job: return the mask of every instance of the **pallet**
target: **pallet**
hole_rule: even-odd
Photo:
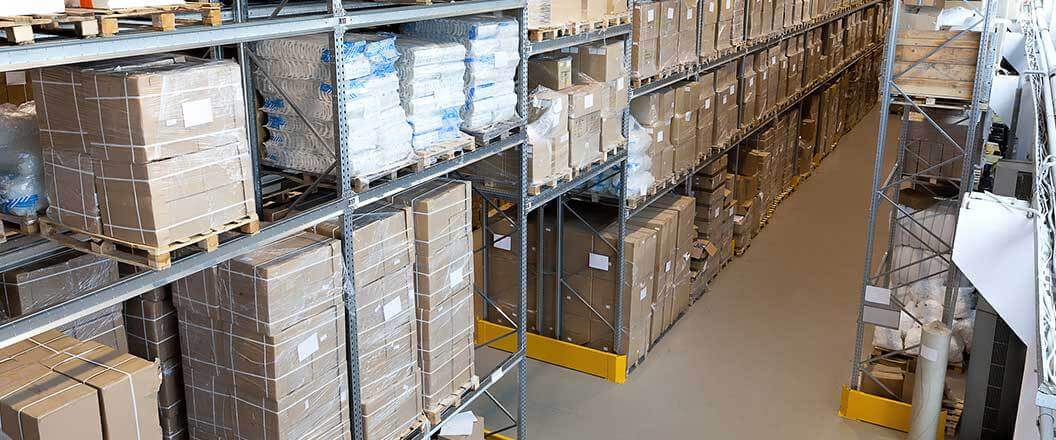
[[[453,159],[464,152],[475,151],[476,147],[473,136],[462,134],[456,139],[439,142],[429,147],[424,151],[417,151],[418,160],[415,166],[415,171],[421,171],[440,162]]]
[[[632,88],[638,88],[644,86],[676,76],[680,75],[690,70],[696,69],[697,64],[687,63],[665,69],[657,74],[643,78],[631,78],[631,82]]]
[[[622,25],[630,23],[630,18],[629,11],[621,14],[606,15],[600,18],[583,21],[559,24],[536,28],[528,28],[528,35],[529,41],[535,42],[539,42],[556,39],[573,35],[577,35],[597,31],[601,31],[611,27]]]
[[[967,101],[962,99],[949,98],[933,96],[913,95],[909,95],[910,101],[918,107],[954,110],[968,110],[972,105],[971,101]],[[903,97],[892,101],[892,104],[908,107],[914,106],[908,102]],[[985,107],[982,109],[985,111]]]
[[[39,233],[39,218],[36,214],[29,216],[20,216],[4,213],[0,213],[0,219],[4,224],[5,237],[19,233],[28,235]]]
[[[528,192],[529,196],[535,196],[550,188],[555,188],[564,183],[570,182],[573,178],[571,170],[569,173],[562,175],[552,177],[548,180],[540,184],[534,185],[530,184],[528,187]]]
[[[6,42],[12,44],[31,44],[35,42],[35,33],[73,36],[79,38],[91,38],[99,35],[99,27],[97,21],[90,17],[69,16],[65,14],[37,14],[39,15],[25,16],[0,17],[0,30],[4,30]]]
[[[381,181],[392,181],[404,175],[416,172],[419,162],[416,158],[395,163],[385,170],[365,175],[352,177],[351,180],[354,192],[361,193],[370,190],[372,185]]]
[[[601,152],[599,156],[595,158],[590,162],[579,168],[571,168],[571,178],[574,179],[583,173],[590,171],[595,166],[603,164],[607,162],[609,155],[614,154],[615,149],[607,151]]]
[[[443,414],[448,408],[457,407],[461,405],[463,395],[470,391],[478,389],[480,385],[479,376],[473,375],[468,381],[459,387],[457,391],[444,398],[433,408],[429,408],[424,411],[425,418],[434,426],[439,424],[442,420]]]
[[[183,4],[176,5],[134,8],[104,9],[100,8],[67,8],[66,16],[77,16],[94,18],[98,23],[99,36],[113,36],[120,32],[119,20],[138,19],[150,19],[151,23],[148,28],[157,31],[172,31],[179,25],[200,25],[216,27],[222,25],[221,4],[205,2],[190,2]],[[200,14],[200,19],[176,19],[176,14]],[[130,25],[139,27],[138,24]]]
[[[424,415],[419,415],[409,426],[397,435],[390,438],[399,439],[411,439],[417,437],[419,433],[426,421]]]
[[[177,251],[192,246],[207,253],[218,249],[220,235],[237,229],[244,234],[256,234],[260,228],[260,224],[255,215],[224,224],[209,231],[178,240],[164,246],[153,246],[130,242],[58,224],[46,218],[39,218],[40,235],[64,246],[88,253],[104,256],[117,261],[141,267],[159,270],[167,269],[171,264],[173,254]],[[89,237],[87,241],[79,240],[76,235]]]
[[[653,185],[646,193],[640,196],[633,198],[627,199],[628,208],[632,210],[637,209],[638,205],[647,201],[651,197],[657,193],[657,186]]]
[[[472,136],[478,146],[488,146],[494,143],[500,142],[514,135],[519,134],[527,121],[523,118],[496,123],[490,126],[477,131],[471,130],[462,130],[466,133]]]

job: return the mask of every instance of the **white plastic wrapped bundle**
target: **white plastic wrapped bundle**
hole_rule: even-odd
[[[954,333],[959,336],[966,349],[970,349],[973,340],[974,330],[974,324],[976,312],[973,308],[966,318],[960,319],[954,319],[953,328]]]
[[[402,57],[395,65],[399,73],[401,88],[400,101],[405,112],[412,131],[411,146],[415,151],[427,151],[440,142],[456,139],[460,136],[459,128],[462,122],[460,111],[466,101],[462,81],[465,71],[465,47],[457,43],[404,37],[400,35],[395,44]]]
[[[874,346],[889,350],[901,350],[903,347],[903,342],[901,333],[897,330],[890,329],[882,327],[877,327],[874,329],[873,342]]]
[[[23,216],[33,214],[45,207],[45,198],[41,181],[42,169],[41,148],[39,142],[35,104],[31,101],[17,106],[10,104],[0,104],[0,209],[7,213]]]
[[[335,160],[333,120],[334,83],[331,72],[335,58],[328,46],[328,38],[322,34],[257,42],[255,49],[273,83],[258,71],[256,84],[264,99],[263,111],[268,115],[265,125],[271,135],[265,143],[265,159],[278,166],[316,173],[325,171]],[[411,128],[400,102],[400,82],[395,66],[399,55],[392,35],[346,34],[341,67],[345,80],[340,89],[348,95],[343,110],[350,130],[348,138],[342,149],[350,155],[353,175],[362,176],[389,170],[415,158],[411,145]],[[294,104],[307,116],[307,123],[293,110]],[[294,102],[290,104],[280,91],[280,87]],[[313,126],[323,139],[319,139],[312,131]]]
[[[628,138],[627,178],[628,180],[626,194],[628,198],[638,197],[645,194],[652,186],[655,179],[651,172],[652,162],[648,153],[653,137],[652,130],[640,125],[633,116],[630,116]],[[619,196],[620,181],[619,176],[596,182],[592,187],[593,191],[609,194],[613,196]]]
[[[416,38],[440,42],[452,42],[460,44],[465,50],[465,63],[464,82],[466,102],[462,112],[463,123],[462,128],[475,131],[481,131],[494,124],[515,118],[517,105],[515,79],[520,61],[519,25],[515,19],[480,15],[429,20],[401,25],[401,31]]]

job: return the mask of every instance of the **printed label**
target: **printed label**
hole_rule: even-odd
[[[693,17],[693,9],[687,9],[686,14],[686,18],[688,19],[692,19]]]
[[[654,11],[653,9],[649,9],[648,11],[647,9],[647,22],[652,22],[654,19]]]
[[[397,297],[387,303],[383,307],[383,315],[385,322],[391,319],[397,315],[402,311],[402,303],[401,298]]]
[[[210,98],[205,98],[200,100],[190,101],[182,104],[182,109],[184,121],[184,127],[188,128],[213,122],[213,113]]]
[[[7,85],[22,85],[26,84],[26,76],[24,71],[14,71],[10,72],[5,72],[5,81]]]
[[[713,218],[718,217],[721,210],[719,207],[716,207],[712,216]]]
[[[731,206],[728,211],[728,216],[734,216],[735,210],[735,208]]]
[[[667,272],[669,272],[671,268],[671,263],[672,262],[668,261],[666,262],[665,263],[665,267],[664,271]]]
[[[584,108],[587,109],[593,108],[594,100],[593,94],[589,94],[584,97]]]
[[[706,110],[710,108],[710,102],[711,98],[707,98],[705,101],[704,105],[704,109]]]
[[[709,13],[713,13],[715,10],[715,3],[713,2],[709,2],[708,7],[709,8],[708,11]]]
[[[609,271],[609,258],[606,256],[593,253],[589,253],[588,262],[588,266],[592,268],[605,271]]]
[[[692,112],[686,112],[684,115],[684,121],[688,122],[691,118]]]
[[[661,129],[660,131],[657,131],[657,142],[663,142],[664,140],[664,133]]]
[[[308,337],[308,338],[297,345],[298,360],[303,362],[307,359],[319,349],[318,335],[314,333]]]
[[[921,357],[933,362],[937,360],[939,355],[938,351],[932,348],[925,345],[921,345],[920,349],[920,353]]]
[[[674,8],[668,8],[667,11],[667,19],[670,20],[674,18]]]
[[[496,248],[505,250],[509,251],[512,247],[512,238],[509,236],[496,236],[493,242],[493,246]]]
[[[727,9],[731,9],[732,7],[732,1],[730,0],[726,0],[725,4],[725,8]]]
[[[616,79],[616,90],[623,90],[624,88],[624,77],[620,77]]]
[[[646,299],[648,295],[647,288],[642,288],[640,292],[640,300],[644,300]]]
[[[453,286],[458,284],[462,281],[463,277],[463,268],[459,267],[458,269],[452,269],[449,273],[449,285]]]

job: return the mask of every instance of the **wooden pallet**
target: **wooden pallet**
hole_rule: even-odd
[[[417,151],[418,160],[415,166],[415,171],[421,171],[440,162],[453,159],[464,152],[474,151],[477,148],[473,137],[465,134],[461,134],[458,138],[450,140],[439,142],[429,147],[423,151]]]
[[[390,438],[399,439],[409,439],[414,438],[418,436],[419,432],[422,428],[426,420],[424,415],[419,415],[409,426],[397,435]]]
[[[166,269],[171,265],[172,257],[176,251],[193,246],[198,249],[207,252],[214,251],[219,245],[220,234],[236,230],[246,234],[256,234],[260,228],[260,224],[255,215],[230,222],[207,231],[181,240],[176,240],[166,246],[151,246],[118,239],[58,224],[46,218],[39,218],[40,235],[67,247],[88,253],[104,256],[123,263],[158,270]],[[77,235],[88,237],[87,242],[77,238]]]
[[[538,195],[547,189],[556,187],[573,179],[573,176],[571,170],[569,172],[563,175],[553,176],[548,180],[540,184],[532,185],[531,183],[528,187],[528,193],[530,196],[534,196]]]
[[[64,14],[41,14],[29,16],[0,17],[0,30],[4,30],[6,42],[12,44],[32,44],[35,40],[35,33],[73,36],[80,38],[91,38],[99,35],[99,27],[97,21],[90,17],[71,16]]]
[[[473,137],[478,146],[488,146],[502,141],[521,132],[526,121],[525,119],[519,119],[496,123],[479,131],[467,130],[462,130]]]
[[[173,31],[177,26],[190,25],[218,26],[222,24],[221,3],[197,2],[192,1],[184,4],[152,7],[107,9],[97,8],[67,8],[66,16],[77,16],[93,18],[98,21],[99,36],[112,36],[119,33],[121,24],[136,27],[145,27],[136,23],[129,23],[123,21],[141,19],[150,19],[149,28],[156,31]],[[176,14],[200,14],[200,19],[177,19]]]
[[[480,384],[478,376],[473,375],[468,381],[459,387],[457,391],[442,399],[435,407],[425,409],[424,414],[427,420],[433,425],[439,424],[442,420],[443,414],[448,408],[457,407],[461,405],[463,395],[470,391],[478,389]]]
[[[685,64],[681,65],[675,66],[666,69],[654,75],[643,78],[631,78],[631,82],[632,88],[636,88],[648,85],[652,83],[664,80],[676,75],[680,75],[691,68],[691,66],[697,66],[694,64]]]
[[[637,209],[638,205],[646,202],[651,197],[656,194],[657,190],[657,185],[652,185],[646,193],[637,197],[627,199],[628,208],[632,210]]]
[[[394,180],[403,175],[409,174],[416,171],[419,163],[418,159],[415,158],[395,163],[385,170],[365,175],[352,177],[351,181],[354,192],[361,193],[367,191],[376,183],[386,182]]]
[[[538,42],[557,39],[563,37],[604,30],[608,28],[630,23],[630,16],[628,11],[627,13],[608,15],[598,18],[590,20],[560,24],[528,29],[528,39],[533,42]]]
[[[18,233],[25,234],[35,234],[39,232],[39,218],[37,215],[25,216],[20,216],[4,213],[0,213],[0,219],[4,224],[5,235],[13,235]]]

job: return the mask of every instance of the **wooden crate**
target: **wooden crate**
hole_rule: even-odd
[[[893,73],[897,75],[918,61],[924,60],[900,76],[895,82],[904,92],[912,97],[926,97],[971,100],[974,81],[980,33],[967,31],[930,56],[927,55],[959,33],[956,31],[937,31],[907,30],[899,33]]]

